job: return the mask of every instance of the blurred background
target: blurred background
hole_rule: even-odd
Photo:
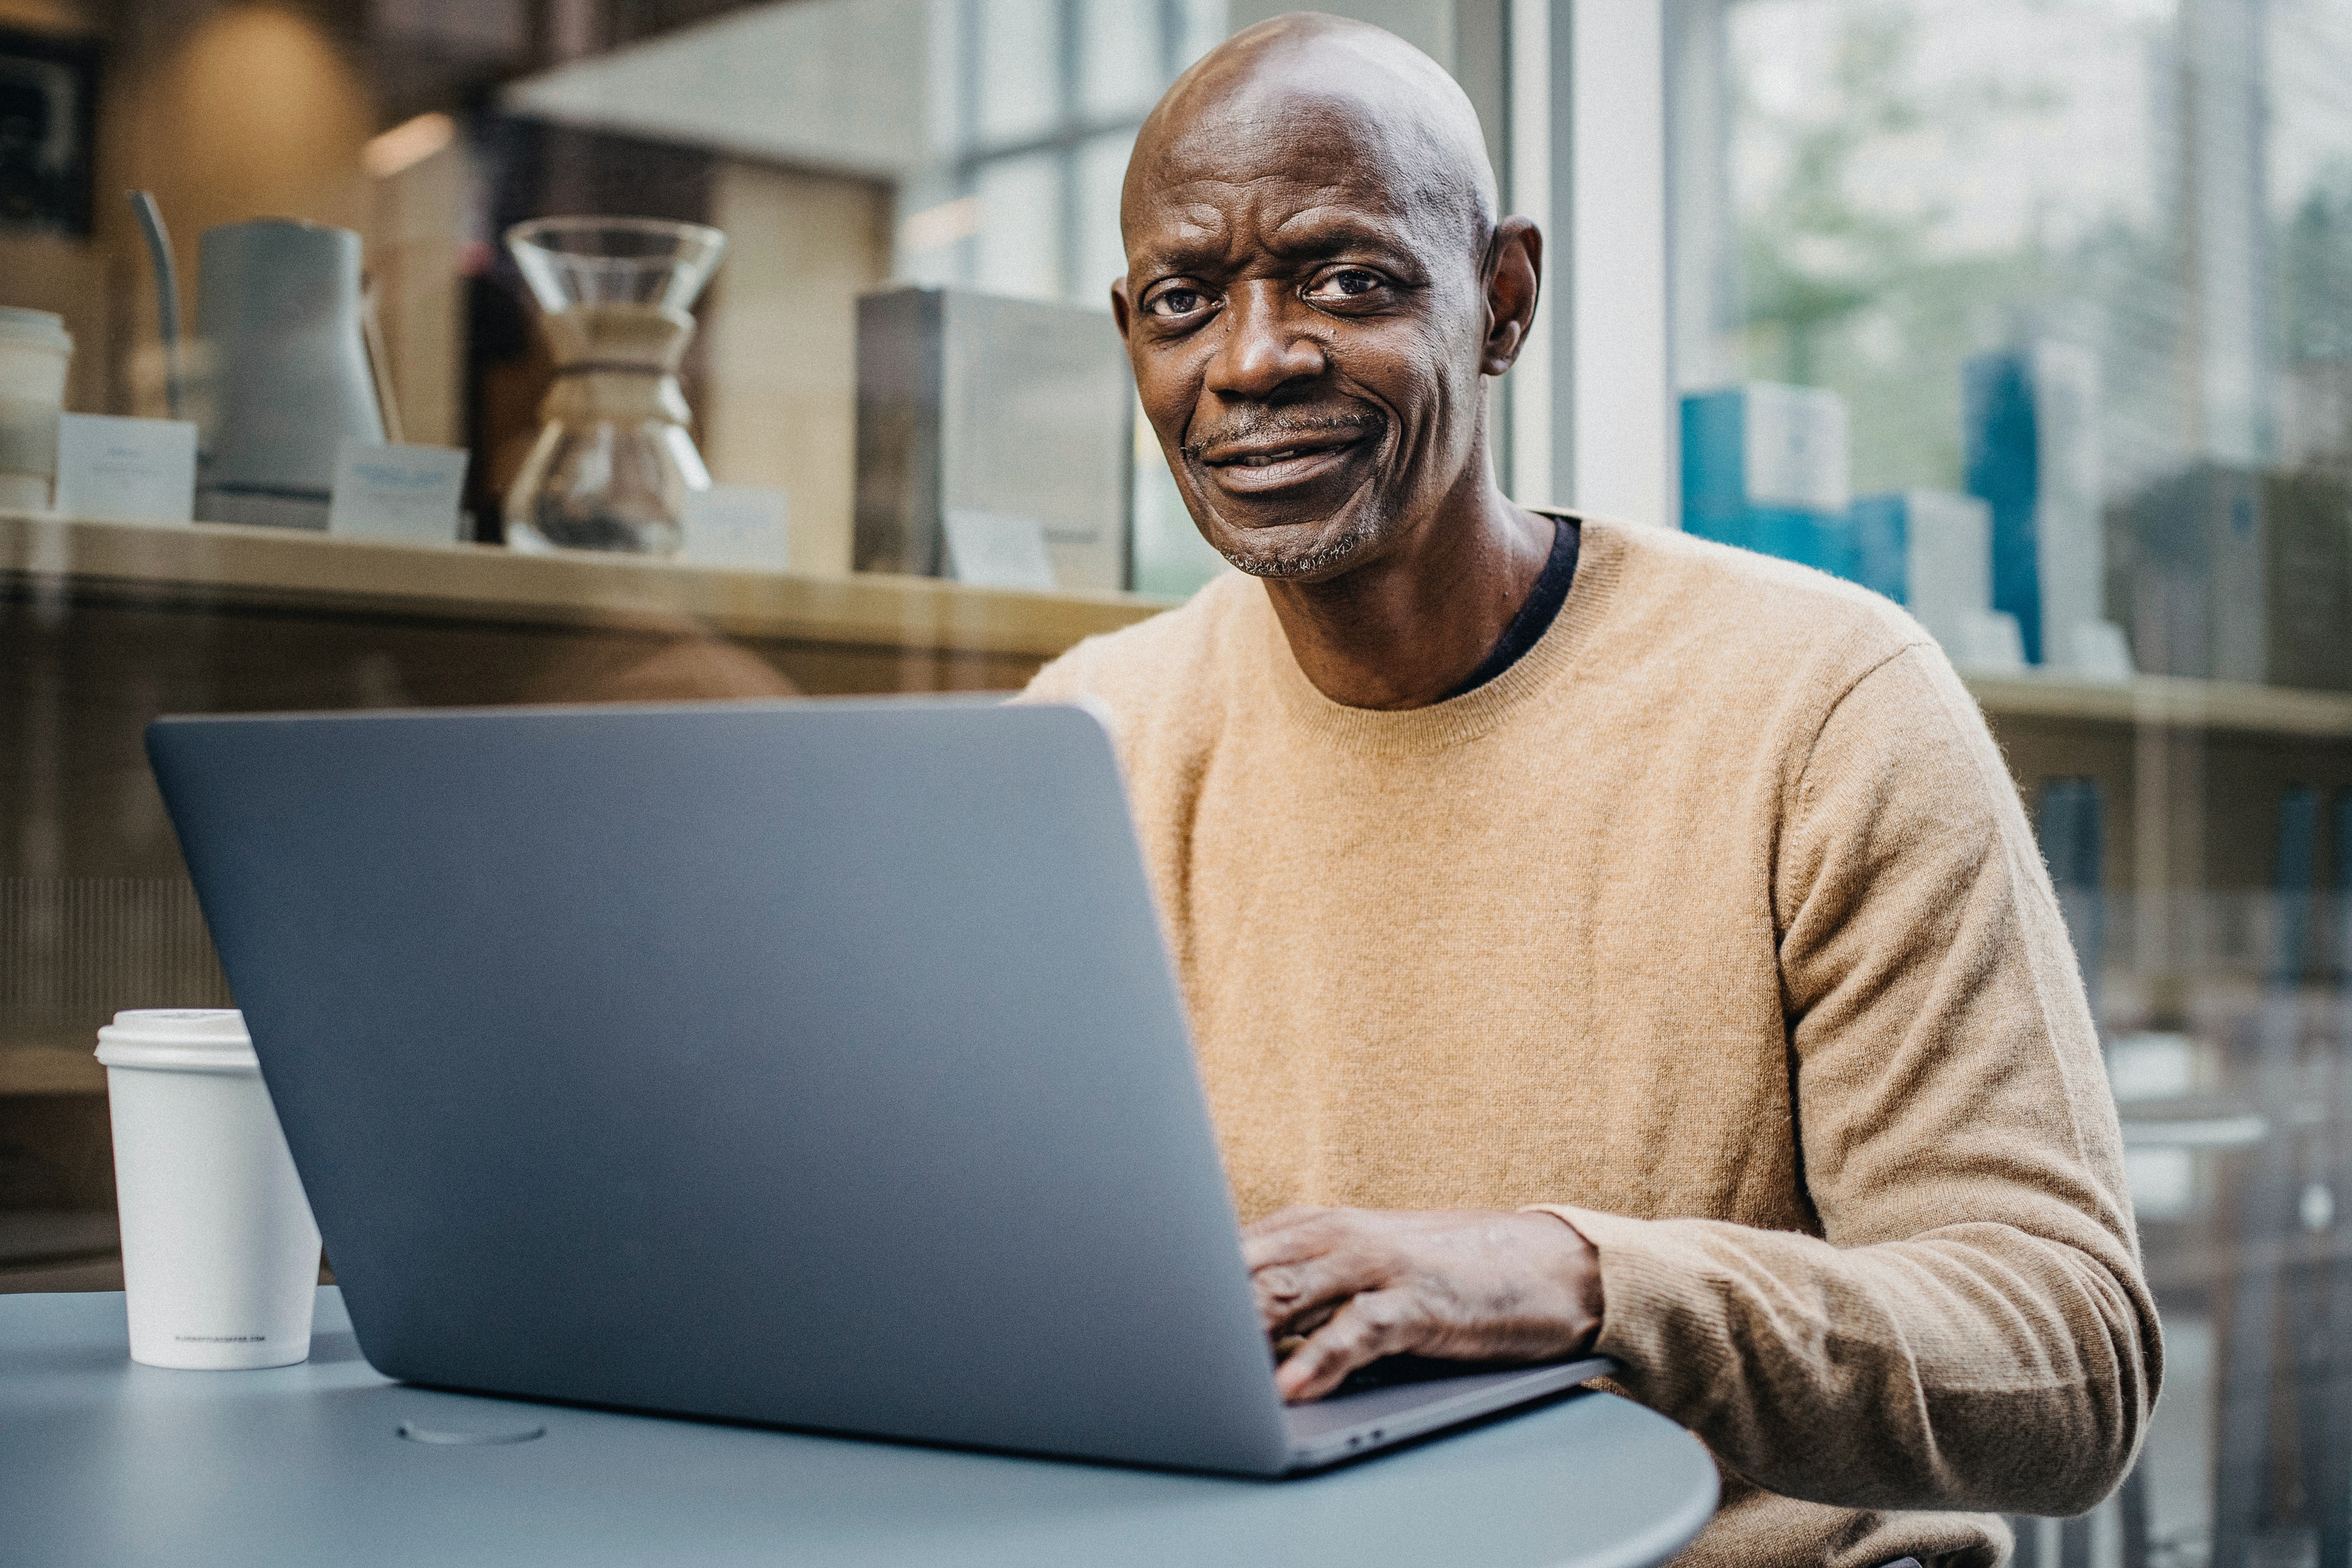
[[[1069,643],[1174,604],[1215,573],[1136,413],[1106,294],[1123,267],[1117,195],[1135,127],[1176,72],[1228,33],[1276,12],[1264,0],[0,0],[0,301],[26,343],[71,338],[52,415],[173,416],[155,267],[123,194],[150,190],[174,241],[201,459],[196,516],[236,432],[200,236],[259,218],[299,218],[354,234],[378,437],[463,453],[463,489],[436,538],[76,511],[42,475],[0,528],[0,1289],[112,1288],[119,1279],[97,1025],[118,1007],[229,1002],[138,742],[156,712],[1010,688]],[[2132,1484],[2087,1521],[2023,1522],[2021,1558],[2073,1564],[2352,1564],[2352,0],[1377,0],[1334,7],[1398,31],[1454,73],[1480,111],[1507,202],[1549,235],[1542,330],[1495,397],[1497,477],[1519,500],[1578,505],[1808,562],[1903,601],[1947,647],[1987,710],[2034,817],[2095,995],[2172,1364],[2152,1440]],[[525,550],[553,391],[593,379],[558,352],[503,234],[525,218],[615,215],[713,227],[727,244],[674,356],[688,463],[661,502],[673,531],[610,550]]]

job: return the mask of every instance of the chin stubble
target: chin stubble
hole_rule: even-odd
[[[1387,419],[1371,411],[1297,418],[1261,416],[1235,420],[1209,432],[1195,434],[1181,449],[1191,462],[1201,463],[1213,443],[1343,431],[1375,439],[1386,429]],[[1338,538],[1325,541],[1301,554],[1272,550],[1262,552],[1219,550],[1231,565],[1246,574],[1263,578],[1296,578],[1314,575],[1345,561],[1378,535],[1379,524],[1375,518],[1360,517]]]
[[[1342,534],[1298,554],[1272,550],[1263,553],[1220,550],[1227,561],[1242,572],[1261,578],[1285,579],[1312,576],[1343,562],[1377,537],[1378,524],[1372,518],[1360,518]]]

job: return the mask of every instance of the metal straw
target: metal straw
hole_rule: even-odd
[[[128,193],[128,200],[143,233],[155,278],[158,299],[159,329],[164,360],[167,409],[173,419],[184,418],[184,396],[180,353],[181,334],[178,281],[171,242],[158,205],[151,191],[138,190]]]

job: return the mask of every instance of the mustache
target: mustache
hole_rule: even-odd
[[[1181,448],[1181,455],[1192,461],[1201,461],[1209,448],[1219,443],[1343,432],[1374,436],[1386,429],[1387,420],[1380,414],[1368,410],[1306,416],[1246,416],[1191,435]]]

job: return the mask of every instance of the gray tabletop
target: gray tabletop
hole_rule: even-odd
[[[499,1564],[500,1568],[748,1564],[1268,1564],[1297,1568],[1476,1563],[1485,1568],[1633,1568],[1665,1559],[1700,1530],[1717,1500],[1717,1473],[1700,1444],[1666,1419],[1597,1391],[1313,1479],[1251,1481],[984,1455],[449,1394],[388,1383],[361,1359],[337,1290],[320,1290],[312,1359],[299,1367],[246,1373],[175,1373],[130,1364],[121,1294],[0,1296],[0,1564],[73,1565]]]

